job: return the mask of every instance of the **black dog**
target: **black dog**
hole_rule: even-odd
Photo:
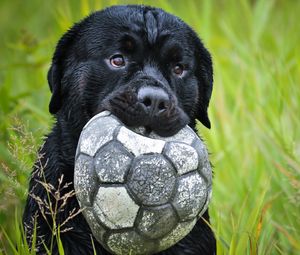
[[[29,184],[30,188],[23,219],[29,243],[36,223],[38,254],[45,254],[45,247],[52,248],[52,254],[58,254],[58,242],[51,238],[56,231],[56,226],[61,225],[60,236],[65,254],[93,254],[93,244],[98,255],[110,254],[92,237],[90,229],[79,210],[79,206],[73,191],[74,156],[79,136],[84,125],[96,114],[106,109],[120,118],[128,126],[143,126],[148,130],[153,130],[162,136],[169,136],[174,134],[187,124],[194,128],[196,119],[210,129],[207,111],[212,90],[212,65],[210,55],[193,30],[178,18],[159,9],[143,6],[115,6],[93,14],[74,26],[62,37],[58,43],[48,75],[48,80],[52,94],[49,110],[55,116],[56,122],[40,151],[41,156],[36,165]],[[158,254],[198,254],[215,254],[215,240],[213,232],[201,218],[190,233],[183,239],[172,247]],[[209,215],[207,210],[202,217],[209,222]]]

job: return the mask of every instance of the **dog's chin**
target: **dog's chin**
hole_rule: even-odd
[[[98,108],[96,113],[98,113],[107,110],[109,111],[121,120],[123,124],[129,127],[144,127],[145,133],[149,133],[153,131],[160,136],[165,137],[171,136],[175,134],[185,126],[189,123],[189,118],[187,114],[178,106],[174,104],[166,110],[162,111],[157,114],[152,115],[152,114],[148,112],[144,105],[138,102],[136,94],[131,91],[124,91],[122,92],[117,92],[110,95],[103,100],[101,104]]]

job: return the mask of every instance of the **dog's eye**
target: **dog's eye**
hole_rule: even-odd
[[[123,56],[119,54],[117,55],[115,55],[110,58],[110,64],[114,67],[119,68],[125,66],[125,60]]]
[[[173,70],[174,74],[178,75],[176,76],[181,76],[183,74],[184,70],[184,69],[183,65],[179,64],[178,64],[174,66]]]

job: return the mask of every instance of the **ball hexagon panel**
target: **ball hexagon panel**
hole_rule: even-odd
[[[89,224],[90,227],[93,234],[97,239],[99,241],[101,241],[103,239],[104,235],[106,232],[105,228],[101,225],[99,223],[96,216],[94,215],[93,208],[89,207],[86,207],[82,212],[85,217],[85,218]]]
[[[140,213],[140,217],[137,218],[137,228],[141,234],[151,239],[159,238],[164,236],[172,230],[176,225],[178,219],[171,205],[164,205],[166,206],[143,208],[141,208]]]
[[[153,153],[161,153],[164,147],[165,143],[164,141],[160,140],[155,140],[138,134],[130,130],[125,127],[121,127],[117,136],[117,139],[131,152],[136,156],[138,156],[142,154]]]
[[[198,138],[193,141],[192,145],[196,150],[198,152],[199,158],[199,170],[201,175],[206,179],[207,183],[211,183],[212,181],[212,173],[211,166],[209,160],[209,156],[206,148],[203,142]]]
[[[103,117],[109,116],[113,117],[113,115],[108,111],[104,111],[100,113],[99,113],[91,118],[85,125],[83,128],[84,131],[87,128],[91,122],[94,122],[98,120],[96,119],[101,119],[99,118],[103,119]]]
[[[189,145],[191,145],[195,137],[198,137],[190,127],[186,126],[186,127],[182,129],[176,134],[170,137],[162,137],[153,132],[152,131],[149,135],[149,137],[155,139],[159,139],[168,142],[183,142]]]
[[[115,233],[111,234],[108,238],[107,244],[111,251],[115,253],[116,254],[126,254],[135,255],[152,254],[154,253],[157,246],[156,242],[150,240],[146,240],[134,231],[133,230],[129,230],[129,231],[121,233]]]
[[[171,143],[167,143],[164,150],[164,154],[172,161],[179,175],[181,175],[189,172],[198,168],[198,155],[195,149],[188,145],[183,143],[175,142],[169,142]]]
[[[120,229],[128,227],[133,227],[134,223],[139,207],[130,197],[127,192],[125,187],[118,187],[112,186],[114,187],[100,187],[96,196],[93,207],[95,213],[103,225],[104,225],[110,229]]]
[[[93,161],[93,159],[89,156],[82,154],[81,154],[77,157],[74,172],[74,186],[76,191],[76,195],[78,200],[82,207],[83,206],[91,206],[92,204],[92,196],[96,191],[97,185],[98,179],[97,181],[97,176],[94,170]]]
[[[196,172],[188,175],[181,176],[179,179],[178,188],[176,192],[175,196],[172,202],[173,205],[176,209],[179,216],[181,220],[189,220],[195,218],[203,207],[206,201],[207,195],[206,184],[201,176]]]
[[[131,193],[144,205],[160,205],[166,203],[170,198],[172,194],[174,187],[176,179],[176,175],[175,171],[171,165],[162,155],[158,154],[151,155],[144,155],[135,159],[131,168],[128,176],[128,180],[127,184]]]
[[[211,187],[209,188],[208,188],[206,201],[203,207],[197,216],[199,218],[204,214],[207,209],[212,196],[212,191]]]
[[[105,117],[104,116],[102,120],[101,118],[101,128],[99,128],[99,122],[96,118],[95,120],[90,122],[89,124],[81,134],[81,136],[78,144],[80,145],[79,150],[83,153],[89,155],[93,157],[96,153],[99,148],[108,142],[112,140],[113,140],[114,131],[120,124],[117,120],[109,116]]]
[[[130,167],[131,161],[131,156],[124,148],[120,143],[112,141],[104,147],[100,149],[97,153],[95,157],[95,170],[98,176],[101,183],[124,183],[124,178],[126,174]]]
[[[192,230],[196,223],[196,219],[194,219],[194,220],[186,222],[182,222],[177,225],[168,235],[160,240],[159,245],[159,250],[164,250],[170,247],[181,240],[182,239]]]

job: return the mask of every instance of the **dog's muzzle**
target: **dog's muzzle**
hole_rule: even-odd
[[[136,79],[114,91],[104,99],[98,111],[109,110],[121,120],[125,125],[135,127],[143,126],[148,130],[152,130],[162,136],[170,136],[175,134],[184,126],[189,123],[189,119],[187,115],[178,105],[175,95],[164,87],[160,82],[149,79],[141,78],[143,79]]]

